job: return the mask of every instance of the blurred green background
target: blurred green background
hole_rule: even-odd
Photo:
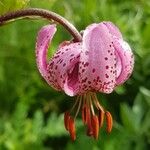
[[[86,150],[148,150],[150,146],[150,1],[148,0],[40,0],[0,0],[0,13],[2,14],[6,12],[27,7],[39,7],[54,11],[65,17],[76,26],[79,30],[83,30],[88,25],[94,22],[100,22],[103,20],[109,20],[113,22],[119,27],[123,34],[125,39],[130,43],[135,55],[135,65],[134,72],[130,79],[123,85],[119,87],[110,95],[98,94],[99,98],[106,109],[112,112],[114,120],[114,127],[112,132],[109,136],[105,131],[105,127],[101,128],[99,139],[96,141],[90,138],[85,135],[85,128],[81,123],[80,117],[78,117],[77,124],[77,141],[71,142],[70,138],[64,128],[63,119],[63,112],[71,107],[74,102],[74,98],[71,98],[62,93],[57,92],[47,85],[38,72],[35,61],[35,41],[38,30],[49,22],[42,20],[20,20],[10,24],[0,27],[0,150]],[[50,50],[50,55],[54,52],[59,42],[72,38],[61,26],[58,26],[58,31],[52,43]]]

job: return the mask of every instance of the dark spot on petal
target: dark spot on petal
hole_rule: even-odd
[[[109,66],[104,67],[107,69],[109,69]]]
[[[60,57],[58,56],[60,55],[58,55],[54,57],[55,59]]]
[[[88,84],[91,84],[91,81],[88,81]]]
[[[56,70],[57,70],[58,66],[56,64],[55,69]]]
[[[86,50],[85,55],[88,55],[90,53],[87,51]]]
[[[105,77],[108,78],[109,78],[108,74],[105,74]]]
[[[105,60],[108,60],[107,56],[106,58],[105,56]]]
[[[86,82],[87,78],[88,77],[84,78],[81,82],[83,82],[81,83]]]
[[[84,65],[84,67],[88,66],[89,64],[87,61]]]
[[[55,54],[60,54],[62,52],[60,51],[59,51]]]
[[[82,74],[85,70],[86,69],[82,69]]]
[[[60,65],[63,61],[62,59],[60,62]]]
[[[73,54],[70,55],[71,57],[75,55]]]
[[[73,59],[72,57],[70,60],[70,63]]]
[[[92,72],[94,73],[95,72],[95,68],[93,68]]]

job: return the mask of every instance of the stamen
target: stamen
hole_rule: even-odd
[[[87,124],[87,109],[86,98],[86,94],[83,95],[83,100],[82,113],[82,120],[84,124]]]
[[[93,133],[93,137],[96,139],[98,139],[99,131],[99,121],[97,115],[93,115],[95,116],[92,116],[92,123]]]
[[[99,124],[100,129],[102,127],[104,122],[104,118],[105,112],[100,110],[99,111],[99,116],[98,114]]]
[[[86,104],[83,104],[82,111],[82,120],[84,124],[87,124],[87,108]]]
[[[105,114],[106,116],[106,129],[108,133],[110,133],[112,129],[112,126],[113,122],[112,117],[109,111],[104,111],[104,109],[100,104],[95,93],[91,92],[89,92],[83,95],[78,96],[75,103],[72,108],[70,112],[65,112],[64,117],[64,122],[66,130],[68,130],[70,134],[70,136],[73,142],[76,138],[75,124],[75,120],[80,110],[81,109],[82,114],[82,120],[85,125],[87,125],[87,134],[88,136],[92,136],[96,139],[98,139],[99,132],[100,128],[103,126],[104,118]],[[70,113],[74,110],[77,105],[77,109],[75,113],[75,117],[71,117]],[[96,115],[94,105],[97,109],[98,115]],[[81,104],[82,106],[82,110],[81,108]]]
[[[68,111],[64,113],[64,124],[67,131],[69,128],[69,124],[70,114]]]
[[[91,94],[89,94],[89,104],[91,108],[92,115],[94,116],[95,114],[92,102],[91,97],[92,99]]]
[[[79,101],[80,97],[81,96],[77,96],[77,98],[73,106],[70,111],[71,113]]]
[[[77,110],[74,118],[76,119],[77,116],[81,107],[82,100],[82,96],[79,97],[79,102]]]
[[[70,136],[73,142],[76,138],[75,124],[74,120],[71,116],[69,119],[69,130]]]
[[[96,101],[95,97],[92,95],[92,99],[96,108],[99,110],[99,108]]]
[[[94,98],[96,105],[100,110],[104,112],[104,110],[102,106],[100,104],[97,98],[96,93],[93,93],[93,98],[94,96],[93,100]]]
[[[91,118],[90,109],[86,109],[88,110],[87,113],[87,136],[92,136],[93,134],[93,130],[91,122]]]
[[[112,129],[113,121],[112,117],[109,111],[106,111],[105,113],[106,117],[106,121],[107,125],[106,123],[107,127],[106,129],[108,133],[110,133]]]

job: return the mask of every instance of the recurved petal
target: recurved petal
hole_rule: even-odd
[[[134,64],[134,58],[133,53],[130,47],[127,42],[124,41],[120,39],[121,40],[116,39],[114,43],[114,47],[116,51],[117,65],[116,63],[117,70],[117,74],[116,85],[119,85],[125,82],[130,76],[133,70]]]
[[[56,53],[54,55],[50,61],[47,68],[48,74],[48,83],[57,89],[64,90],[64,92],[70,96],[73,96],[77,94],[78,90],[78,73],[80,56],[81,48],[81,43],[72,43],[64,46],[60,46],[60,47]]]
[[[117,27],[118,26],[115,26],[112,22],[108,21],[104,21],[103,24],[104,22],[104,26],[105,24],[111,34],[114,36],[116,36],[118,38],[122,39],[122,35],[120,31]]]
[[[116,70],[115,65],[116,62],[115,57],[115,51],[112,43],[113,41],[111,34],[110,34],[108,29],[104,23],[100,23],[100,24],[90,26],[84,31],[83,38],[83,49],[81,54],[80,57],[81,62],[79,66],[80,79],[81,87],[81,93],[85,91],[92,90],[100,91],[101,92],[108,93],[112,92],[115,85]]]
[[[39,71],[44,78],[46,79],[47,73],[47,69],[46,71],[47,66],[47,62],[46,57],[48,49],[49,43],[51,43],[51,41],[56,31],[56,25],[52,24],[54,25],[47,25],[41,28],[39,32],[37,37],[36,48],[36,60]]]

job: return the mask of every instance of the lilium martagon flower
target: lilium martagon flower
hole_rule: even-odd
[[[76,96],[75,104],[73,106],[70,110],[65,112],[64,117],[64,124],[66,129],[69,133],[72,140],[74,141],[76,138],[75,120],[80,110],[81,112],[82,120],[84,124],[87,128],[87,135],[98,139],[99,131],[102,126],[103,126],[104,118],[106,118],[106,130],[109,134],[111,132],[113,124],[113,120],[110,112],[104,109],[97,98],[96,93],[99,92],[109,94],[114,90],[116,86],[123,84],[130,76],[133,70],[134,62],[134,57],[131,49],[127,42],[123,38],[121,33],[117,27],[113,23],[109,22],[102,22],[97,24],[95,23],[90,25],[84,30],[81,42],[77,42],[69,41],[61,43],[58,47],[57,51],[49,61],[46,60],[49,43],[51,43],[53,37],[56,31],[56,25],[54,24],[44,26],[39,32],[37,37],[36,50],[36,59],[38,68],[40,73],[50,86],[59,91],[63,91],[69,96]]]

